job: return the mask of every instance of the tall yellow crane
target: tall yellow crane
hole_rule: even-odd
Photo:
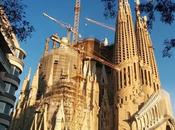
[[[79,21],[80,15],[80,7],[81,3],[80,5],[80,0],[76,0],[75,2],[74,13],[75,11],[74,20],[74,27],[73,38],[73,43],[76,44],[78,40],[78,36],[80,35],[76,35],[74,32],[76,32],[78,34],[79,27],[79,23],[80,19]]]

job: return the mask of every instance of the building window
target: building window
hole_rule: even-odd
[[[15,51],[15,55],[18,59],[19,58],[20,50],[16,49]]]
[[[131,77],[130,71],[130,67],[128,65],[128,74],[129,84],[131,84],[131,78],[130,75]]]
[[[147,72],[148,71],[144,70],[145,76],[145,80],[147,86],[148,84]]]
[[[153,83],[154,91],[158,90],[156,88],[156,87],[155,83]]]
[[[16,75],[14,76],[18,77],[20,73],[20,71],[16,66],[12,66],[11,70],[11,74]]]
[[[15,56],[20,59],[23,60],[24,56],[24,55],[21,50],[16,49],[15,52]]]
[[[24,59],[24,54],[20,52],[19,57],[18,58],[22,60]]]
[[[170,126],[168,124],[166,127],[166,130],[171,130]]]
[[[131,118],[131,113],[130,112],[126,112],[126,117],[127,119]]]
[[[148,71],[149,80],[149,84],[151,87],[151,76],[150,71]]]
[[[5,90],[4,88],[5,92],[9,93],[11,85],[12,84],[6,83],[5,82],[6,86],[5,84]]]
[[[119,80],[119,72],[117,70],[116,75],[116,80],[119,81],[118,78]],[[119,83],[121,82],[117,82],[117,90],[121,89],[120,88],[119,86],[121,85]]]
[[[0,113],[4,113],[4,111],[6,103],[2,102],[0,102]],[[0,128],[0,130],[1,130],[1,129]]]
[[[122,72],[120,70],[120,88],[122,88]]]
[[[159,90],[159,84],[157,84],[157,90]]]
[[[9,94],[14,95],[16,90],[16,87],[13,85],[12,84],[10,89]]]
[[[124,68],[124,85],[127,86],[127,82],[126,79],[127,81],[126,76],[126,68]]]
[[[142,80],[142,84],[144,84],[144,79],[143,74],[143,70],[141,68],[141,74]]]
[[[53,71],[53,84],[54,82],[55,84],[60,76],[60,72],[61,74],[60,70],[59,66],[60,68],[59,63],[59,61],[58,60],[54,60]]]
[[[5,113],[3,114],[9,115],[10,113],[11,107],[12,106],[3,102],[0,102],[0,113]],[[0,128],[0,130],[1,130],[1,129]]]
[[[6,126],[5,126],[1,124],[0,125],[0,130],[7,130]]]
[[[127,101],[127,96],[125,96],[125,101]]]
[[[121,98],[121,104],[123,104],[123,98]]]
[[[60,61],[56,60],[55,59],[54,64],[58,64],[58,62]]]
[[[11,106],[8,104],[6,104],[4,111],[5,114],[9,115],[10,114]]]
[[[5,82],[6,86],[5,87],[5,92],[10,93],[8,94],[14,95],[16,90],[16,87],[13,85],[9,83]]]
[[[134,63],[134,69],[135,81],[137,78],[137,74],[136,67],[136,63]]]

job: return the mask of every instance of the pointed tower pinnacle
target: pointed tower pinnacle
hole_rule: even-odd
[[[135,0],[136,5],[140,5],[140,0]]]
[[[44,55],[48,53],[49,50],[49,46],[50,38],[47,38],[46,40],[44,52]]]
[[[25,78],[21,89],[21,93],[23,93],[27,90],[29,86],[28,87],[29,84],[28,83],[30,79],[31,73],[31,68],[30,66],[28,74]]]
[[[136,4],[135,8],[136,14],[136,18],[139,18],[140,16],[140,9],[139,8],[140,4],[140,0],[135,0],[135,6]]]
[[[29,101],[28,99],[29,103],[29,107],[30,106],[34,105],[37,97],[38,84],[39,80],[39,64],[37,68],[37,69],[34,75],[31,85],[29,96]]]
[[[24,106],[25,100],[25,98],[28,98],[25,96],[28,96],[27,93],[28,95],[27,90],[28,92],[30,82],[31,68],[29,68],[29,70],[28,74],[25,78],[22,85],[21,92],[19,96],[19,98],[18,102],[16,106],[17,109],[20,109],[21,106]]]
[[[27,77],[28,81],[30,79],[31,73],[31,68],[30,66],[29,71]]]
[[[59,107],[56,115],[56,119],[55,123],[54,130],[63,130],[60,128],[64,128],[65,121],[65,117],[64,106],[63,100],[62,98],[61,103]]]
[[[138,0],[136,3],[136,9],[135,7],[136,13],[136,37],[138,49],[139,54],[140,58],[140,62],[141,70],[140,68],[141,74],[141,83],[143,90],[143,91],[145,95],[145,100],[153,94],[154,89],[150,89],[152,88],[152,79],[151,63],[149,51],[149,42],[147,37],[145,25],[144,20],[140,15],[139,4]]]
[[[146,15],[143,19],[140,15],[139,5],[139,1],[137,0],[136,3],[136,35],[138,50],[140,58],[141,74],[141,83],[143,90],[147,97],[149,97],[160,88],[160,81],[158,75],[158,71],[156,63],[154,54],[154,50],[152,48],[152,44],[151,39],[149,33],[147,29],[147,19]]]
[[[145,27],[146,35],[148,41],[149,51],[150,60],[152,72],[152,76],[153,84],[152,88],[154,88],[154,92],[155,92],[159,90],[160,90],[160,85],[161,87],[160,82],[160,81],[158,69],[154,53],[154,50],[151,39],[149,32],[147,28],[147,17],[144,17],[144,21],[143,19]]]

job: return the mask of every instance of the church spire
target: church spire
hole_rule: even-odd
[[[118,64],[127,60],[128,59],[132,59],[133,57],[137,57],[137,50],[135,36],[134,28],[132,18],[130,6],[128,2],[128,0],[119,0],[118,7],[118,13],[117,20],[116,29],[115,44],[115,49],[113,60],[114,60],[114,64]]]
[[[139,0],[137,0],[136,3],[136,35],[138,50],[140,58],[141,72],[141,82],[143,90],[148,97],[152,95],[160,86],[160,82],[158,76],[157,66],[155,61],[154,52],[152,48],[152,45],[149,33],[147,29],[147,24],[146,17],[144,18],[141,17],[139,8],[139,4],[140,4]]]
[[[146,27],[145,22],[144,24],[144,19],[141,17],[139,7],[139,1],[137,0],[136,3],[136,9],[135,7],[136,15],[136,37],[138,50],[140,61],[140,66],[141,83],[143,91],[145,95],[145,99],[146,101],[148,96],[149,97],[153,94],[154,90],[152,86],[153,86],[152,82],[153,82],[152,78],[151,63],[149,51],[149,41],[147,40]]]
[[[29,96],[29,101],[28,99],[29,103],[29,107],[30,106],[34,105],[37,97],[38,86],[39,80],[39,64],[37,68],[37,69],[34,75],[31,85]]]
[[[135,5],[136,5],[135,9],[136,13],[136,17],[137,19],[140,18],[140,9],[139,8],[140,4],[140,0],[135,0]]]
[[[154,91],[158,91],[160,88],[160,81],[159,74],[156,61],[154,53],[154,49],[152,43],[150,35],[147,29],[147,25],[146,27],[147,23],[147,19],[145,16],[144,21],[145,29],[146,33],[146,37],[148,42],[149,48],[149,52],[150,60],[152,71],[152,75],[153,83]]]
[[[117,64],[121,62],[125,56],[121,55],[122,47],[122,43],[127,42],[124,40],[126,40],[124,36],[126,35],[126,33],[123,28],[124,27],[119,25],[123,24],[124,25],[126,21],[126,15],[124,11],[123,4],[123,0],[119,0],[118,7],[118,14],[116,22],[117,22],[116,25],[116,29],[117,33],[116,31],[115,42],[114,54],[113,61],[114,59],[114,64]]]
[[[17,110],[18,109],[22,106],[24,105],[25,99],[27,95],[28,97],[27,93],[28,94],[27,92],[29,88],[30,78],[31,72],[31,68],[29,68],[29,70],[28,74],[25,78],[22,85],[21,92],[19,96],[19,100],[16,106]]]
[[[136,9],[135,7],[136,15],[136,37],[138,50],[141,61],[141,63],[146,65],[150,66],[151,63],[150,62],[149,47],[149,41],[147,40],[146,31],[147,30],[146,23],[145,23],[143,18],[141,17],[139,7],[140,1],[138,0],[136,0]]]
[[[28,74],[25,78],[21,89],[21,93],[23,93],[27,90],[29,86],[28,87],[29,84],[28,83],[30,79],[31,73],[31,68],[29,68],[29,70]]]

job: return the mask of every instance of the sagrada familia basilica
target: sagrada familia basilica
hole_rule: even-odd
[[[150,35],[147,28],[147,21],[146,17],[142,17],[139,10],[139,1],[137,0],[135,7],[135,11],[136,21],[133,23],[129,0],[118,0],[118,12],[116,20],[116,30],[114,44],[112,45],[108,45],[94,38],[90,38],[79,40],[77,44],[69,44],[66,38],[61,38],[55,34],[48,38],[47,38],[44,51],[32,80],[30,78],[30,74],[24,79],[18,102],[12,116],[12,121],[10,125],[10,130],[175,130],[175,121],[173,116],[169,93],[162,89],[152,43]]]

